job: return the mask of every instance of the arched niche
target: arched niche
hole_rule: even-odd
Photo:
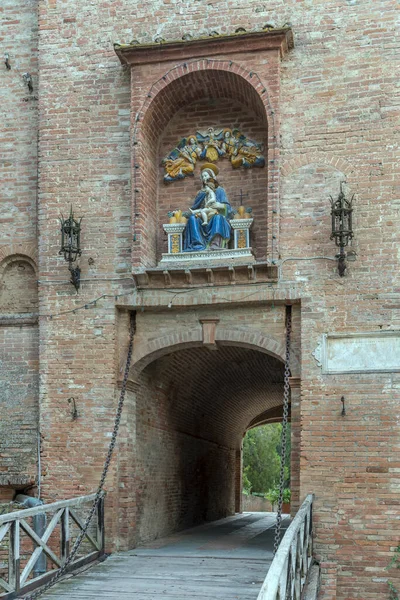
[[[4,258],[0,265],[0,311],[4,317],[0,324],[0,363],[2,367],[2,383],[0,391],[0,404],[2,408],[2,417],[0,421],[0,458],[0,485],[11,486],[17,488],[31,485],[36,482],[37,472],[38,408],[39,374],[39,355],[38,298],[36,266],[34,262],[29,256],[22,254],[12,254]]]
[[[197,165],[194,176],[168,184],[164,183],[161,161],[176,145],[181,138],[211,126],[218,128],[236,127],[249,137],[265,145],[266,166],[261,168],[233,170],[228,160],[218,160],[221,183],[226,190],[232,206],[240,206],[239,190],[248,195],[244,200],[244,205],[253,207],[254,215],[253,244],[258,259],[266,259],[267,251],[269,166],[271,161],[270,143],[272,114],[269,108],[268,91],[260,85],[257,79],[243,69],[239,72],[230,71],[229,63],[221,63],[218,68],[191,68],[190,72],[182,74],[150,91],[139,121],[134,124],[133,139],[133,181],[133,267],[155,267],[166,247],[162,224],[168,222],[167,211],[178,208],[187,209],[199,188],[200,161]]]
[[[37,312],[38,308],[38,291],[36,270],[36,266],[32,259],[24,255],[12,255],[3,260],[0,266],[0,309],[2,313],[11,314],[20,314]]]

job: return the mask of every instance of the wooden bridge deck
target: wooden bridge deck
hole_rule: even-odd
[[[46,600],[69,599],[87,600],[91,599],[156,600],[162,599],[171,600],[256,600],[257,596],[272,560],[275,515],[271,513],[244,513],[169,536],[128,552],[115,554],[102,563],[96,565],[82,573],[67,578],[41,597]],[[289,517],[285,517],[283,524],[284,529],[289,523]]]

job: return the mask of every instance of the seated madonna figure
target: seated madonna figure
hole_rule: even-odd
[[[231,234],[231,227],[228,220],[233,212],[225,192],[224,188],[220,187],[217,181],[217,176],[219,171],[216,165],[209,163],[204,163],[201,168],[201,179],[203,183],[202,188],[195,197],[187,223],[184,234],[183,252],[190,252],[208,250],[216,250],[227,247]]]

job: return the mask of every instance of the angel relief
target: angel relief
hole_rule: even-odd
[[[172,152],[162,161],[166,172],[164,176],[164,182],[170,182],[182,179],[188,175],[193,175],[197,159],[201,157],[202,150],[199,145],[195,136],[190,136],[187,138],[183,138]]]
[[[236,169],[241,167],[248,168],[265,166],[265,159],[263,155],[263,145],[248,138],[237,129],[226,128],[217,130],[213,127],[209,127],[208,129],[182,139],[168,156],[163,159],[162,163],[165,169],[164,180],[167,183],[179,180],[194,174],[195,167],[198,160],[206,160],[212,163],[224,158],[230,160],[232,167]]]

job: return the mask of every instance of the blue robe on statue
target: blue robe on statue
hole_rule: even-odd
[[[219,209],[219,213],[211,217],[210,221],[206,225],[202,225],[201,219],[196,217],[195,215],[191,215],[188,219],[184,234],[183,252],[190,252],[206,250],[211,244],[216,235],[220,235],[222,239],[221,249],[225,247],[231,236],[231,227],[227,219],[231,216],[232,210],[225,191],[222,187],[217,187],[215,193],[217,202],[224,204],[224,209]],[[201,190],[197,195],[191,208],[193,210],[202,208],[206,195],[206,191]]]

